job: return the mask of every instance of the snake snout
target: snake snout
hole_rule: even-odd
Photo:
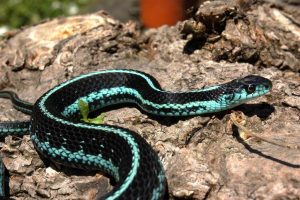
[[[267,90],[271,91],[272,87],[272,82],[268,79],[264,78],[265,80],[262,84],[265,88]]]

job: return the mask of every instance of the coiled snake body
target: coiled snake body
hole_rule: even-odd
[[[223,84],[188,92],[174,92],[163,91],[156,80],[151,76],[142,72],[132,70],[116,69],[89,73],[67,81],[51,89],[38,99],[34,105],[20,100],[15,93],[8,91],[0,91],[0,97],[11,99],[15,108],[23,112],[31,115],[31,120],[27,122],[5,122],[0,124],[0,136],[29,134],[36,149],[47,158],[54,162],[68,166],[83,169],[99,170],[107,174],[115,180],[116,184],[113,190],[104,196],[103,199],[147,199],[161,199],[165,192],[165,178],[163,168],[156,153],[146,141],[135,132],[119,127],[107,125],[98,125],[88,124],[80,121],[80,111],[77,102],[81,99],[88,103],[90,110],[94,111],[110,105],[125,103],[133,103],[139,106],[141,110],[155,115],[166,116],[190,116],[216,112],[232,108],[249,100],[265,94],[271,89],[272,85],[269,80],[259,76],[252,75]],[[3,188],[4,177],[0,174],[1,184],[0,195],[5,196]],[[4,168],[1,162],[0,169]]]

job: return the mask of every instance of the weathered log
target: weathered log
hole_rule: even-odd
[[[274,87],[272,93],[233,110],[242,110],[247,116],[247,127],[263,136],[283,143],[299,144],[300,116],[300,34],[299,17],[300,10],[283,3],[263,2],[249,4],[245,1],[213,1],[202,4],[194,13],[193,18],[179,23],[175,26],[167,26],[142,32],[135,22],[122,23],[102,12],[47,21],[13,32],[0,42],[0,89],[10,89],[16,91],[22,99],[33,102],[46,91],[61,82],[80,74],[101,69],[126,68],[144,71],[151,74],[158,79],[163,88],[170,90],[189,90],[223,82],[249,74],[259,74],[272,80]],[[244,141],[236,135],[226,134],[226,124],[229,119],[229,112],[183,119],[153,119],[134,108],[122,108],[106,112],[105,123],[122,126],[134,130],[143,136],[159,154],[164,166],[167,176],[170,198],[195,199],[296,199],[300,197],[300,150],[288,149],[252,139]],[[28,136],[21,138],[7,137],[2,145],[1,153],[6,167],[10,174],[10,195],[16,199],[93,199],[102,195],[111,189],[110,181],[100,174],[79,172],[41,161]],[[0,121],[21,120],[29,118],[14,110],[8,101],[0,99]]]

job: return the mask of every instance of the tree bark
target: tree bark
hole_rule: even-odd
[[[0,43],[0,89],[16,91],[22,99],[33,103],[46,91],[61,82],[87,72],[106,69],[125,68],[143,71],[155,76],[164,89],[172,91],[185,91],[221,83],[250,74],[258,74],[272,80],[273,88],[272,93],[234,109],[245,112],[248,128],[264,137],[274,140],[280,143],[299,144],[300,116],[300,13],[299,6],[286,1],[233,1],[212,1],[204,3],[193,12],[193,17],[176,25],[142,31],[136,22],[121,23],[103,12],[48,21],[10,33]],[[166,172],[170,199],[300,199],[300,151],[277,146],[252,138],[244,140],[226,128],[230,112],[225,112],[176,120],[168,118],[154,119],[142,113],[137,108],[122,108],[106,112],[105,123],[125,127],[135,131],[143,136],[159,154]],[[1,146],[1,153],[4,163],[10,174],[9,184],[11,197],[15,199],[94,199],[108,192],[112,187],[108,179],[99,173],[88,173],[69,169],[42,161],[36,152],[28,135],[22,138],[6,137]],[[13,109],[9,101],[0,99],[0,121],[25,120],[29,117]]]

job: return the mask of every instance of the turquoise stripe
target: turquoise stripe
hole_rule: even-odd
[[[12,127],[8,128],[0,128],[0,137],[4,137],[10,135],[15,135],[17,136],[22,135],[27,132],[29,132],[29,128],[15,128]]]
[[[141,103],[142,109],[150,113],[158,114],[163,115],[181,115],[179,116],[201,114],[219,111],[224,109],[228,109],[228,104],[224,101],[217,102],[212,100],[210,101],[196,101],[183,104],[179,104],[169,103],[162,104],[154,103],[150,101],[145,99],[137,90],[131,88],[123,87],[116,87],[114,88],[104,89],[97,91],[91,93],[86,96],[79,97],[75,102],[70,105],[66,107],[62,113],[65,116],[70,116],[74,114],[79,111],[78,103],[80,98],[81,99],[88,103],[92,103],[99,100],[99,106],[97,109],[108,105],[112,105],[118,103],[126,103],[124,102],[134,103],[140,101]],[[114,101],[105,103],[102,99],[106,99],[110,97],[115,96],[123,95],[125,94],[130,95],[134,99],[124,99],[122,102],[122,99],[114,99]],[[170,113],[163,112],[162,109],[171,109]],[[149,106],[153,109],[147,109],[143,106]],[[193,108],[198,108],[194,111],[187,111]],[[223,96],[226,98],[226,95]]]
[[[123,87],[116,87],[114,88],[104,89],[97,91],[91,93],[86,96],[79,97],[75,102],[66,107],[62,113],[66,117],[74,114],[79,111],[78,103],[79,99],[81,99],[88,103],[94,103],[95,101],[99,101],[99,106],[90,109],[93,110],[98,109],[109,105],[113,105],[117,103],[137,103],[141,102],[142,109],[150,113],[169,116],[177,115],[179,116],[196,115],[208,113],[212,113],[220,111],[234,107],[265,93],[264,91],[259,91],[255,94],[248,94],[245,92],[240,94],[236,94],[234,99],[228,105],[226,98],[230,95],[224,95],[217,101],[212,100],[210,101],[199,101],[189,102],[184,104],[180,104],[168,103],[162,104],[154,103],[148,100],[144,99],[142,95],[136,90],[131,88]],[[103,99],[106,99],[110,97],[115,96],[123,95],[126,94],[132,96],[132,99],[114,99],[113,101],[104,103]],[[168,113],[160,111],[163,109],[169,109],[172,110]],[[142,105],[150,106],[153,109],[147,109]],[[189,111],[193,109],[195,111]]]
[[[5,128],[7,129],[2,128],[1,130],[0,128],[0,134],[1,132],[6,133],[13,133],[18,132],[16,133],[20,132],[24,132],[29,131],[29,128]]]
[[[164,187],[164,185],[165,175],[163,170],[161,170],[158,175],[159,182],[159,186],[158,187],[153,189],[152,194],[151,200],[158,200],[161,196],[161,195],[164,190],[165,185]],[[162,169],[163,169],[162,165],[161,168]]]

